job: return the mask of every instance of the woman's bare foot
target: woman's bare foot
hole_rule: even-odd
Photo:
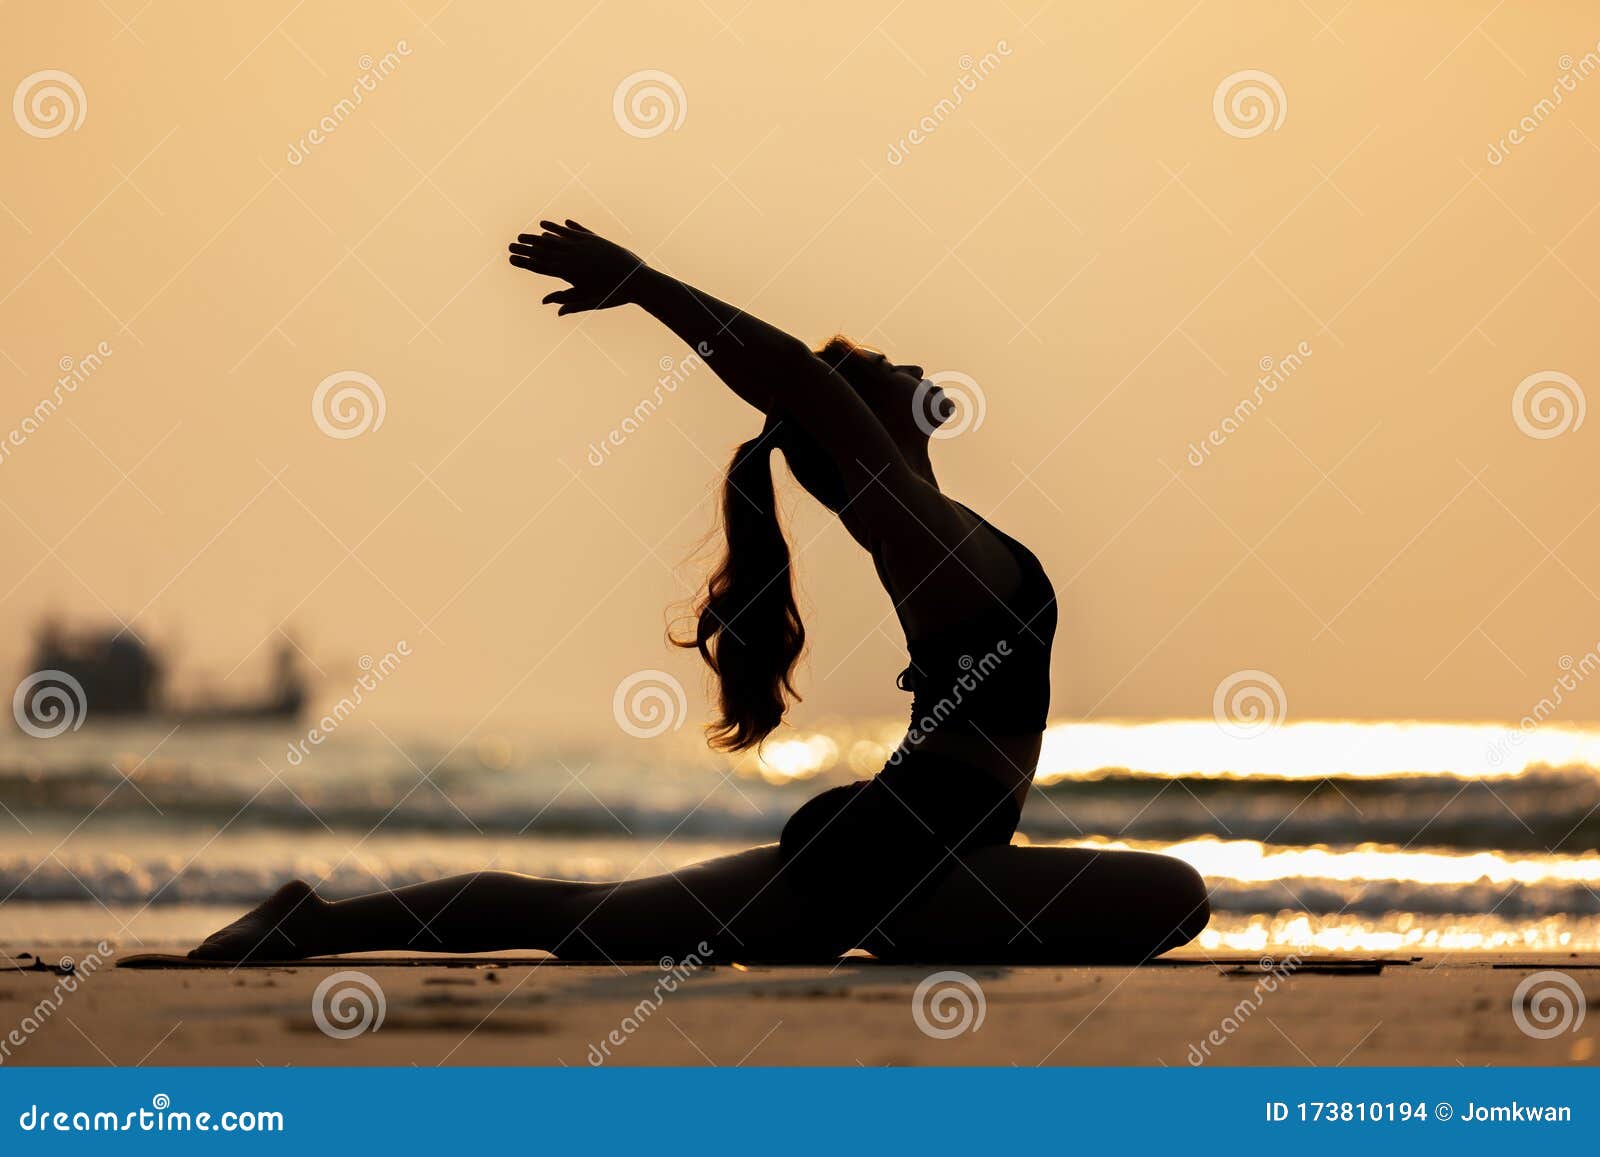
[[[259,905],[235,921],[211,935],[189,954],[191,958],[229,961],[301,959],[324,951],[321,944],[325,939],[322,926],[330,904],[317,896],[311,886],[301,879],[284,885]]]

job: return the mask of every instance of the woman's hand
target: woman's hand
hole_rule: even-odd
[[[564,226],[547,220],[540,221],[541,233],[519,235],[516,242],[509,244],[510,264],[536,273],[569,281],[571,288],[552,292],[543,298],[543,304],[558,304],[558,315],[610,308],[633,301],[647,267],[643,261],[628,250],[589,231],[569,218]]]

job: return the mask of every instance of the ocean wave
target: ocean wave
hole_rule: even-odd
[[[131,775],[103,765],[43,770],[0,769],[0,805],[29,828],[37,821],[75,823],[89,816],[98,830],[123,825],[249,830],[456,833],[476,834],[723,838],[759,842],[775,839],[787,818],[805,799],[841,777],[778,784],[681,769],[647,773],[621,767],[587,774],[491,774],[473,769],[445,768],[425,778],[410,767],[336,777],[200,772],[180,767],[146,767]],[[1382,842],[1403,846],[1578,852],[1600,848],[1600,780],[1586,769],[1546,770],[1492,783],[1443,776],[1319,781],[1155,778],[1125,774],[1056,783],[1034,791],[1025,808],[1021,829],[1031,838],[1054,839],[1093,836],[1173,841],[1207,835],[1294,845]]]
[[[51,854],[42,858],[13,854],[0,858],[0,899],[7,903],[93,903],[108,906],[252,905],[289,878],[311,879],[326,898],[338,899],[491,868],[564,879],[601,880],[668,870],[739,847],[736,843],[673,840],[648,854],[633,841],[555,840],[507,849],[476,840],[441,853],[425,842],[402,850],[339,849],[331,839],[318,851],[229,847],[193,859],[173,854]],[[1242,878],[1217,872],[1228,850],[1246,846],[1226,842],[1200,841],[1165,849],[1190,860],[1205,874],[1215,911],[1237,915],[1310,914],[1314,916],[1367,916],[1406,912],[1428,915],[1492,913],[1510,921],[1556,916],[1600,916],[1600,878],[1578,857],[1551,857],[1504,861],[1505,872],[1490,868],[1477,879],[1466,869],[1447,879],[1368,878],[1370,869],[1407,871],[1404,857],[1415,856],[1418,874],[1437,873],[1436,857],[1385,849],[1334,854],[1315,849],[1286,849],[1252,862],[1269,866],[1314,853],[1330,875],[1295,875],[1292,868],[1276,879],[1261,879],[1247,869]]]

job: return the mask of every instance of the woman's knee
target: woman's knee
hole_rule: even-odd
[[[1162,906],[1171,922],[1171,932],[1161,952],[1186,944],[1198,937],[1208,924],[1211,912],[1208,889],[1203,876],[1191,865],[1174,857],[1161,856],[1160,881],[1156,894],[1163,898]]]

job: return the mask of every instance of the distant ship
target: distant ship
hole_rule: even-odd
[[[52,622],[39,629],[28,672],[61,672],[76,682],[82,689],[85,722],[148,719],[199,724],[213,724],[287,721],[299,717],[306,699],[306,687],[292,647],[286,640],[273,657],[270,685],[260,696],[231,699],[203,697],[176,699],[165,691],[166,664],[158,652],[130,632],[105,630],[70,632]]]

